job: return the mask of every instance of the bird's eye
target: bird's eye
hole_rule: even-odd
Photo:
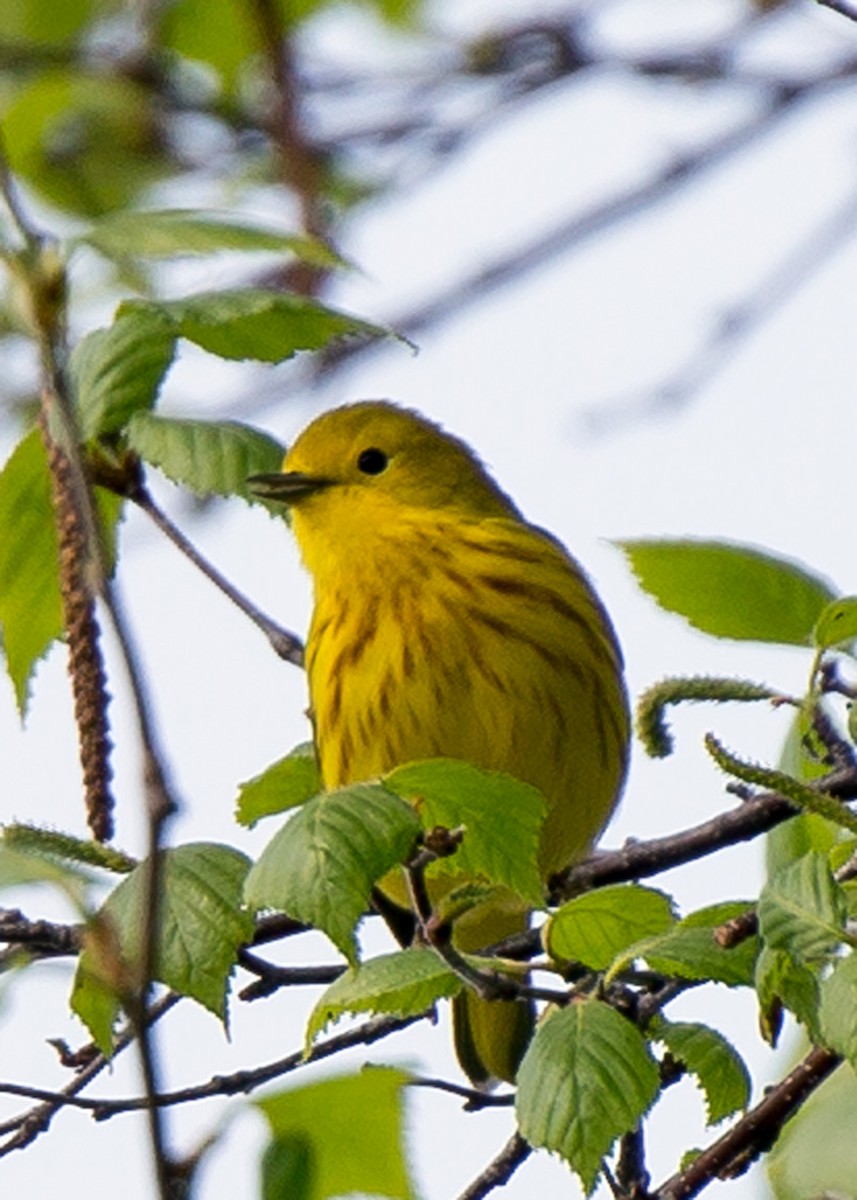
[[[388,457],[383,451],[376,447],[372,447],[364,450],[360,453],[357,462],[358,469],[365,474],[374,476],[383,472],[386,468],[388,464]]]

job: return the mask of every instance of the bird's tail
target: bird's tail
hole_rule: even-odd
[[[453,1000],[453,1024],[455,1047],[460,1064],[476,1087],[489,1088],[499,1080],[513,1082],[533,1029],[535,1012],[531,1003],[513,1000],[484,1000],[468,989]],[[493,902],[477,907],[456,923],[454,940],[457,948],[463,951],[479,949],[527,929],[530,914],[517,903],[508,907]]]

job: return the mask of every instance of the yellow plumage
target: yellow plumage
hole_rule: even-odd
[[[317,419],[301,434],[285,458],[282,477],[269,477],[267,495],[279,495],[293,506],[293,529],[314,585],[315,604],[307,648],[307,666],[317,751],[326,788],[378,776],[403,762],[438,756],[461,758],[483,768],[502,770],[541,789],[549,801],[539,857],[544,878],[587,852],[615,807],[625,772],[629,726],[620,655],[608,617],[578,565],[554,538],[526,522],[465,444],[418,415],[383,402],[367,402],[333,410]],[[513,1076],[529,1021],[525,1006],[472,1000],[459,1008],[457,1042],[464,1065],[475,1079]],[[519,905],[494,903],[456,926],[457,942],[472,950],[523,926],[527,917]]]

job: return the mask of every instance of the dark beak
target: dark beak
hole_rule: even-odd
[[[331,481],[326,479],[297,472],[287,472],[283,473],[259,474],[248,477],[247,483],[250,492],[261,499],[289,503],[300,499],[329,485]]]

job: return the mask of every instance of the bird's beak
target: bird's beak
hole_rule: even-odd
[[[298,472],[284,472],[282,473],[259,474],[249,477],[247,481],[250,492],[261,499],[293,503],[331,484],[331,480]]]

